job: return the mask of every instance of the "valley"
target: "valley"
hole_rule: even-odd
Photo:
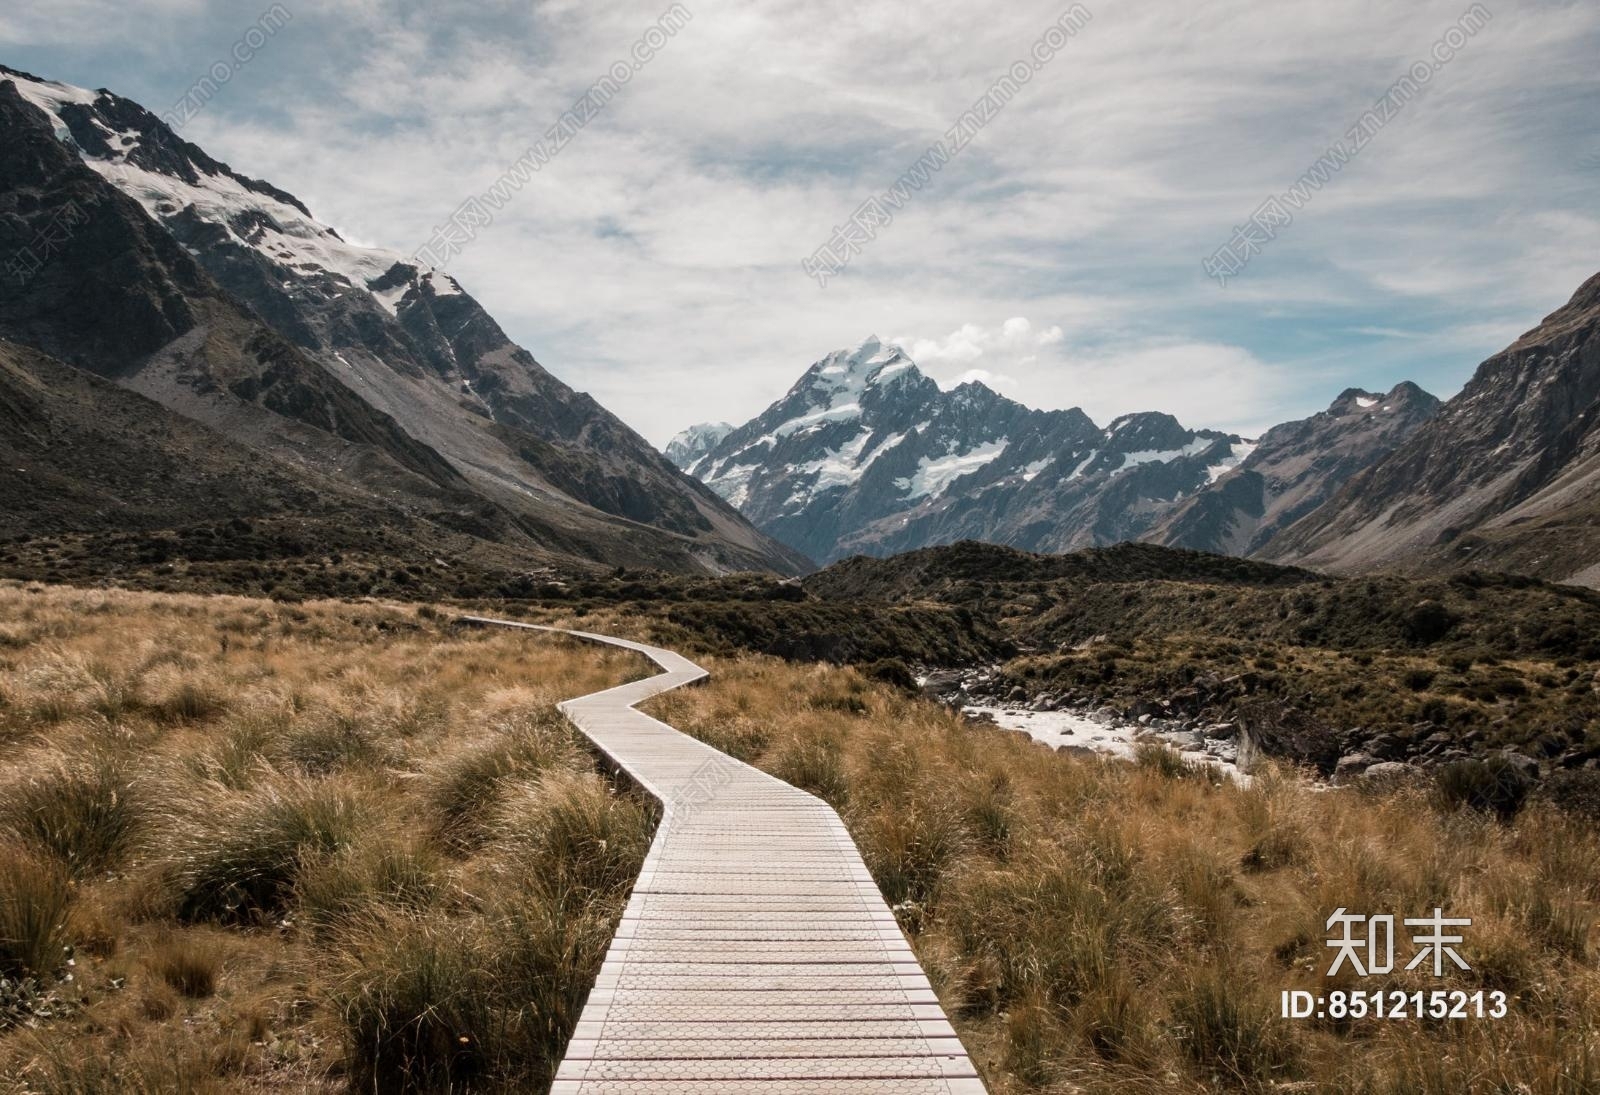
[[[1283,153],[1375,79],[1415,11],[1071,9],[1039,36],[1025,10],[959,3],[910,14],[870,2],[836,9],[753,3],[734,13],[674,7],[619,40],[625,6],[330,7],[264,15],[167,116],[177,57],[224,41],[215,10],[81,4],[1,16],[0,182],[0,1095],[440,1094],[938,1095],[1593,1095],[1600,1087],[1600,229],[1564,165],[1582,134],[1600,25],[1582,6],[1456,18],[1473,59],[1444,73],[1451,35],[1409,70],[1421,102],[1361,165],[1276,186]],[[1397,954],[1396,925],[1460,928],[1461,954]],[[1268,253],[1219,277],[1218,225],[1254,205],[1233,243]],[[1424,1003],[1458,997],[1496,1010],[1453,1017]],[[25,70],[126,82],[128,95]],[[973,101],[968,68],[1004,74]],[[1393,1003],[1382,1023],[1345,1001]],[[830,278],[801,277],[841,248]]]

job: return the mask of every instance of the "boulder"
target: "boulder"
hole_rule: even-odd
[[[1260,682],[1260,675],[1254,671],[1246,671],[1246,672],[1228,677],[1219,682],[1218,688],[1232,694],[1250,694],[1255,692]]]
[[[1382,761],[1370,765],[1361,773],[1362,781],[1398,781],[1415,777],[1420,773],[1421,769],[1414,765],[1399,761]]]
[[[1341,757],[1336,764],[1331,780],[1334,785],[1340,785],[1348,783],[1363,773],[1376,762],[1374,758],[1364,753],[1350,753]]]
[[[1235,740],[1237,753],[1236,764],[1240,771],[1246,773],[1253,771],[1265,756],[1259,737],[1246,722],[1241,722]]]
[[[1566,753],[1557,761],[1557,765],[1562,768],[1583,768],[1587,762],[1600,758],[1600,746],[1588,748],[1575,749]]]
[[[1521,775],[1531,780],[1537,781],[1540,776],[1540,765],[1536,759],[1511,749],[1502,750],[1501,756]]]
[[[1164,703],[1178,708],[1191,710],[1199,707],[1203,702],[1204,698],[1199,689],[1191,687],[1174,692]]]
[[[1402,759],[1407,753],[1407,744],[1394,734],[1388,733],[1380,733],[1369,739],[1360,750],[1378,761],[1392,761]]]

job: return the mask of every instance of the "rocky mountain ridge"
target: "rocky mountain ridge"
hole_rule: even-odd
[[[1291,558],[1336,571],[1398,569],[1416,572],[1467,567],[1504,570],[1591,586],[1600,585],[1600,276],[1588,278],[1567,303],[1503,351],[1485,360],[1462,390],[1439,413],[1386,456],[1352,478],[1329,501],[1264,550],[1266,558]]]
[[[0,333],[62,362],[100,374],[271,458],[358,481],[371,493],[437,509],[443,491],[454,520],[503,545],[592,565],[654,566],[677,571],[803,570],[808,561],[758,532],[714,494],[686,476],[590,397],[565,385],[513,342],[455,280],[388,251],[349,244],[285,190],[240,174],[177,135],[138,104],[104,91],[92,92],[0,68],[0,125],[7,137],[0,159],[0,253],[44,258],[0,284]]]
[[[1224,431],[1187,428],[1168,413],[1127,414],[1101,428],[1079,409],[1036,411],[971,381],[945,392],[900,349],[870,337],[856,347],[833,352],[810,367],[786,394],[755,419],[734,429],[693,427],[667,446],[675,459],[767,532],[824,562],[859,553],[879,555],[973,538],[1036,551],[1060,552],[1134,539],[1240,555],[1253,551],[1331,494],[1344,480],[1389,450],[1437,408],[1437,400],[1408,383],[1384,394],[1347,390],[1326,412],[1275,428],[1255,442]]]

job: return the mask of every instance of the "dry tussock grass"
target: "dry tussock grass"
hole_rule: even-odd
[[[601,779],[551,703],[645,672],[631,656],[508,633],[447,631],[432,611],[0,586],[0,979],[0,1092],[538,1090],[576,1017],[649,837],[647,808]],[[829,799],[844,816],[996,1095],[1030,1092],[1348,1091],[1375,1095],[1600,1091],[1600,979],[1595,972],[1600,841],[1593,827],[1537,804],[1506,821],[1421,789],[1313,793],[1290,773],[1268,772],[1246,789],[1198,775],[1159,751],[1126,765],[1061,758],[842,669],[754,658],[711,660],[712,684],[654,701],[666,720]],[[1413,915],[1436,906],[1473,919],[1464,950],[1474,969],[1442,986],[1510,992],[1511,1016],[1500,1021],[1288,1022],[1276,1015],[1281,990],[1358,986],[1325,976],[1324,918],[1334,908]],[[1434,978],[1397,972],[1358,987],[1433,990]],[[639,637],[640,621],[588,619],[587,627]]]
[[[1490,813],[1450,808],[1426,789],[1315,791],[1290,772],[1268,771],[1246,789],[1190,770],[1168,755],[1144,754],[1134,764],[1060,757],[839,668],[797,666],[753,657],[708,661],[712,682],[651,701],[656,716],[827,798],[841,812],[994,1092],[1335,1091],[1377,1095],[1600,1091],[1600,988],[1593,926],[1600,911],[1600,835],[1593,826],[1537,804],[1506,823]],[[1471,916],[1462,950],[1473,971],[1443,978],[1400,972],[1411,952],[1402,927],[1395,974],[1362,979],[1328,978],[1325,918],[1341,905],[1357,913]],[[1279,1017],[1281,990],[1375,989],[1503,989],[1511,995],[1510,1016],[1497,1021],[1287,1021]]]
[[[642,674],[634,657],[512,633],[450,630],[437,613],[374,605],[283,605],[241,598],[82,591],[0,582],[0,1093],[532,1089],[542,1086],[587,992],[649,839],[653,818],[643,802],[603,780],[552,702]]]

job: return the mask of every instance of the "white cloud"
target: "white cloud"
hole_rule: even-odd
[[[1216,428],[1253,436],[1282,418],[1285,407],[1305,402],[1296,413],[1307,413],[1331,398],[1331,393],[1304,391],[1305,385],[1239,346],[1198,342],[1158,341],[1063,361],[1059,369],[1039,378],[1040,398],[1061,406],[1073,402],[1102,424],[1122,414],[1159,408],[1174,413],[1188,426]]]
[[[1462,14],[1461,0],[1288,5],[1266,0],[1094,4],[1094,18],[823,291],[798,265],[868,196],[886,187],[1061,14],[1057,0],[928,0],[911,20],[889,0],[689,0],[693,17],[452,264],[452,272],[544,363],[658,441],[695,419],[745,420],[785,390],[807,363],[871,330],[908,332],[905,348],[941,382],[979,372],[1022,401],[1106,413],[1159,408],[1194,424],[1246,425],[1316,409],[1348,382],[1373,387],[1413,375],[1437,390],[1454,386],[1489,349],[1459,332],[1527,329],[1595,269],[1594,170],[1583,161],[1600,81],[1600,7],[1539,0],[1501,11],[1225,291],[1205,279],[1200,264],[1265,197],[1287,186]],[[363,3],[294,10],[295,18],[185,131],[216,156],[294,192],[330,223],[399,250],[414,248],[467,196],[487,186],[660,16],[659,3]],[[51,75],[69,58],[75,78],[136,94],[158,111],[260,14],[260,7],[164,0],[127,4],[73,0],[8,10],[0,22],[7,63]],[[1417,339],[1374,339],[1360,328],[1417,331]]]
[[[1025,371],[1036,362],[1041,349],[1058,345],[1064,337],[1061,327],[1055,324],[1038,331],[1026,317],[1008,318],[994,328],[970,322],[942,337],[898,336],[889,341],[902,347],[923,370],[947,389],[969,381],[978,381],[1001,391],[1013,390],[1019,385],[1014,373]]]
[[[946,389],[957,387],[968,382],[978,383],[997,391],[1003,391],[1014,388],[1017,383],[1015,378],[1007,374],[992,372],[986,369],[976,368],[967,370],[942,383]]]
[[[1236,345],[1163,339],[1074,348],[1056,324],[1040,330],[1020,316],[994,328],[968,323],[943,338],[894,338],[930,376],[947,389],[973,379],[1029,405],[1043,407],[1079,406],[1100,424],[1128,412],[1156,409],[1176,413],[1186,424],[1253,434],[1279,420],[1278,413],[1300,397],[1311,411],[1332,397],[1313,381],[1309,386]]]

